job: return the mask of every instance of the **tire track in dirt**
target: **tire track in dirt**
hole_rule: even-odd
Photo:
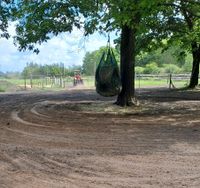
[[[38,116],[44,117],[45,118],[49,118],[49,116],[47,115],[42,114],[38,112],[37,112],[36,108],[38,108],[38,105],[34,105],[31,109],[30,112]]]
[[[9,108],[12,109],[11,102],[10,107],[6,107],[6,117],[12,116],[11,124],[2,126],[0,134],[0,167],[4,172],[0,172],[0,175],[6,176],[6,179],[0,180],[0,184],[6,185],[10,188],[32,187],[37,188],[51,187],[60,188],[68,187],[85,188],[106,188],[117,187],[121,188],[144,187],[192,187],[197,187],[200,183],[198,176],[200,172],[200,162],[199,157],[200,153],[199,142],[200,139],[198,126],[199,122],[199,117],[190,116],[193,112],[182,114],[174,114],[169,111],[170,108],[180,104],[173,103],[160,105],[162,113],[155,112],[153,107],[151,113],[147,112],[143,114],[138,113],[121,115],[113,114],[108,112],[104,113],[96,113],[95,110],[82,111],[82,108],[78,108],[79,104],[83,105],[100,105],[100,101],[96,103],[85,96],[82,98],[84,102],[82,104],[79,98],[81,94],[70,97],[78,100],[74,102],[64,99],[63,94],[61,99],[57,100],[52,96],[38,103],[38,98],[30,96],[28,102],[23,102],[23,107],[17,108],[10,114]],[[190,110],[189,106],[199,108],[193,104],[196,102],[190,102],[190,104],[181,108]],[[13,104],[17,105],[13,98]]]
[[[36,127],[41,127],[45,128],[43,127],[48,128],[49,126],[44,125],[40,124],[36,123],[38,124],[34,123],[31,122],[27,121],[26,121],[19,117],[19,115],[20,111],[13,111],[11,114],[11,119],[13,119],[13,120],[18,122],[22,124],[28,125]]]

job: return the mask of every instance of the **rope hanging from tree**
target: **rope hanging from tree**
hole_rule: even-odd
[[[119,70],[118,65],[113,52],[110,45],[110,36],[108,36],[108,41],[107,50],[104,52],[103,53],[100,61],[97,67],[95,75],[95,84],[97,93],[98,93],[103,96],[108,97],[115,96],[119,94],[121,87],[121,82]]]

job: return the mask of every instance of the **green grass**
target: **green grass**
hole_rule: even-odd
[[[137,87],[135,88],[152,87],[169,87],[169,83],[165,79],[161,80],[147,79],[149,80],[136,80],[135,86]],[[181,81],[176,81],[174,80],[173,82],[174,86],[178,88],[185,87],[188,81],[185,80]]]
[[[10,82],[4,79],[2,79],[4,80],[0,79],[0,92],[8,92],[6,91],[10,92],[20,90],[20,86],[19,88],[17,85]]]
[[[24,80],[22,79],[4,79],[4,80],[16,85],[23,85],[24,84]]]

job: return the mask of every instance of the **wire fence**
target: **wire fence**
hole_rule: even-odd
[[[7,87],[11,84],[20,87],[20,90],[39,90],[43,89],[54,90],[68,89],[77,86],[77,84],[75,84],[75,77],[71,76],[65,76],[59,75],[53,76],[37,75],[31,74],[31,75],[15,78],[0,78],[0,89],[3,84],[7,86]],[[81,77],[82,81],[81,84],[88,88],[94,87],[94,77],[92,76],[88,76],[84,77]]]
[[[72,81],[70,77],[68,78],[60,76],[47,77],[42,75],[31,75],[28,77],[24,77],[24,87],[25,89],[30,88],[55,88],[53,87],[60,88],[64,88],[71,85],[69,83],[73,82]]]
[[[77,86],[77,84],[75,84],[75,78],[70,76],[65,77],[61,76],[55,76],[49,77],[41,75],[31,75],[28,77],[26,77],[22,80],[24,80],[23,86],[24,84],[24,89],[37,88],[43,88],[41,89],[50,88],[55,89],[55,88],[59,89],[63,88],[64,89],[71,88]],[[83,77],[82,80],[81,84],[83,84],[88,87],[94,86],[94,78],[92,77]]]

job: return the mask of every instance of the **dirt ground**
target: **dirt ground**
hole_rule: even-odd
[[[200,187],[200,97],[199,92],[191,91],[171,91],[167,89],[150,88],[141,90],[138,96],[141,105],[132,109],[118,109],[112,105],[113,98],[103,98],[99,96],[92,90],[75,90],[59,92],[0,94],[0,188],[108,188],[112,187],[121,188],[148,188],[167,187],[172,188],[187,187],[191,188],[196,187]]]

